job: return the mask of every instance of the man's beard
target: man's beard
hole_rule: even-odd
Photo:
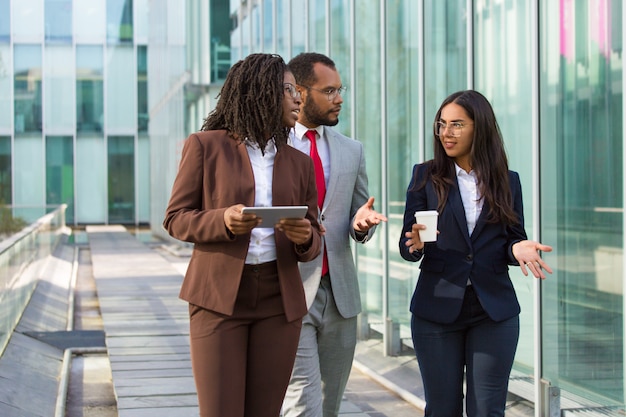
[[[322,125],[329,126],[333,126],[337,125],[339,121],[338,118],[333,120],[324,115],[316,104],[312,101],[307,101],[304,105],[302,110],[305,115],[307,120],[312,124],[317,126]]]

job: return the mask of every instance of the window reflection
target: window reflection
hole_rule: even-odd
[[[70,136],[48,136],[46,139],[46,205],[54,205],[67,204],[66,217],[66,222],[71,225],[74,220],[74,181],[73,158],[73,138]]]
[[[44,14],[45,24],[45,37],[46,43],[72,43],[72,0],[45,0],[45,10]]]
[[[11,167],[11,138],[8,136],[0,136],[0,204],[12,204],[12,190]]]
[[[109,44],[128,43],[132,43],[133,39],[133,0],[107,0],[107,40]]]
[[[77,132],[80,134],[86,132],[102,132],[103,126],[103,111],[104,107],[103,88],[103,55],[102,47],[98,46],[78,46],[76,52],[76,59],[77,65],[76,74],[77,78],[76,83],[76,108]]]
[[[11,17],[10,8],[10,0],[0,0],[0,43],[10,43],[10,15]]]
[[[41,69],[41,47],[34,45],[16,45],[14,49],[14,110],[15,114],[14,119],[14,127],[16,134],[41,131],[42,127],[42,118]]]
[[[131,224],[135,222],[135,165],[134,138],[131,136],[110,136],[108,139],[108,193],[109,223],[114,223]]]

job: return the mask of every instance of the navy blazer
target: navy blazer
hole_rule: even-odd
[[[414,212],[421,210],[437,210],[437,197],[431,178],[427,179],[425,186],[418,190],[416,186],[420,186],[429,172],[429,162],[414,166],[412,178],[407,190],[403,226],[399,244],[401,256],[406,260],[415,262],[421,259],[419,278],[411,301],[410,310],[414,315],[427,320],[440,323],[451,323],[456,320],[460,312],[468,279],[470,279],[485,311],[496,322],[519,315],[520,307],[508,271],[508,265],[518,265],[512,253],[512,245],[527,238],[524,225],[521,184],[518,173],[509,170],[509,179],[514,210],[520,222],[513,226],[506,226],[501,223],[487,223],[489,206],[485,203],[474,230],[470,236],[468,230],[465,213],[458,185],[450,188],[446,204],[439,216],[437,241],[425,243],[423,255],[417,252],[409,253],[405,235],[415,223]]]

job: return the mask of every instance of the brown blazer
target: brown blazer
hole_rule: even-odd
[[[226,229],[223,216],[227,208],[235,204],[254,205],[255,186],[253,172],[245,145],[230,138],[224,130],[199,132],[190,135],[184,144],[178,173],[174,182],[163,225],[171,236],[182,241],[194,243],[193,253],[180,292],[180,298],[192,304],[226,315],[232,315],[248,248],[250,235],[234,236]],[[309,209],[306,215],[312,226],[312,243],[307,247],[297,247],[282,232],[275,230],[278,274],[285,313],[289,322],[303,317],[307,311],[303,287],[297,263],[311,261],[320,253],[321,237],[318,221],[317,194],[313,164],[310,157],[289,146],[282,146],[277,153],[274,164],[272,205],[307,205]]]

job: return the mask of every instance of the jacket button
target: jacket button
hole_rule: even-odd
[[[325,215],[321,215],[321,220],[324,221],[325,219]]]
[[[466,256],[466,260],[468,261],[472,261],[473,260],[473,256],[474,255],[470,254]]]

